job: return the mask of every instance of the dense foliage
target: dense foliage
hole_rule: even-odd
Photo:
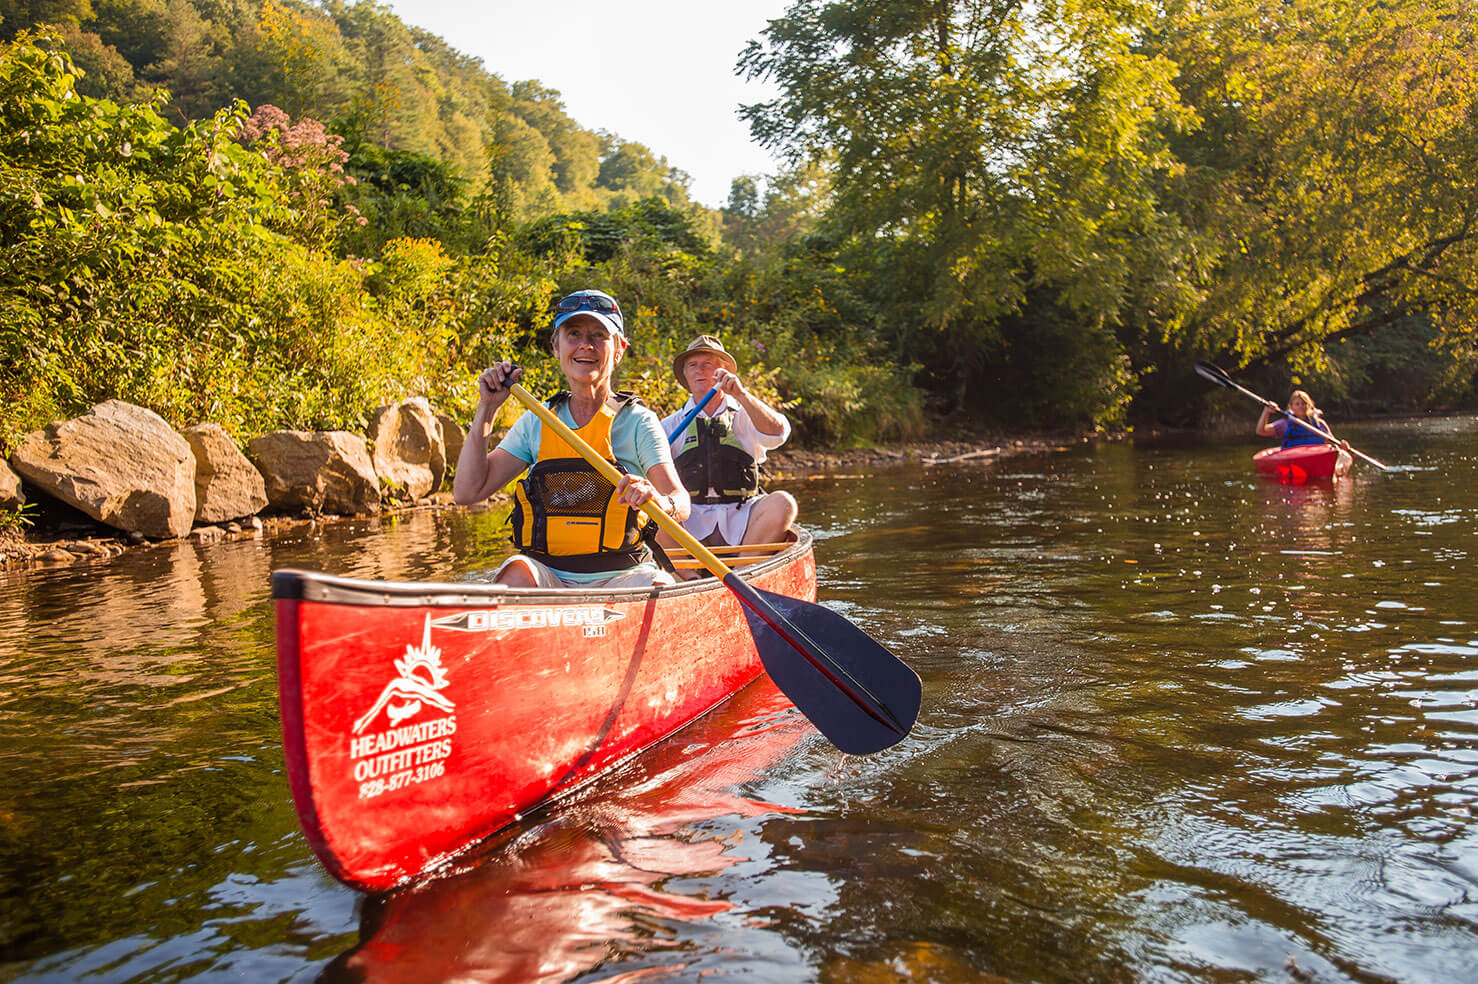
[[[1131,409],[1139,417],[1182,414],[1195,381],[1185,368],[1198,356],[1310,380],[1334,395],[1363,396],[1369,406],[1413,396],[1409,383],[1387,392],[1342,340],[1379,337],[1435,371],[1413,405],[1472,397],[1474,377],[1475,193],[1478,111],[1478,23],[1469,0],[1356,4],[1326,0],[1060,0],[1032,5],[1009,0],[798,0],[742,56],[746,71],[780,86],[777,100],[746,108],[755,136],[799,160],[826,164],[835,192],[820,224],[896,352],[925,363],[925,385],[974,415],[1114,423]]]
[[[549,302],[563,290],[598,284],[621,298],[635,342],[623,378],[662,410],[680,400],[669,360],[699,330],[723,334],[760,390],[781,401],[811,443],[919,437],[930,418],[953,427],[1099,427],[1194,418],[1207,404],[1189,364],[1202,357],[1251,372],[1264,387],[1302,382],[1327,406],[1373,411],[1470,403],[1478,364],[1473,219],[1478,210],[1478,26],[1469,0],[1353,4],[1322,0],[850,0],[798,0],[744,52],[740,69],[776,83],[777,99],[745,109],[756,137],[790,155],[784,174],[736,179],[728,207],[713,212],[688,200],[686,175],[644,146],[575,125],[554,92],[533,81],[508,82],[371,2],[267,0],[0,0],[0,141],[0,451],[26,430],[114,395],[145,404],[179,424],[215,418],[240,436],[275,426],[358,426],[377,404],[417,392],[465,414],[473,370],[492,358],[517,357],[543,388],[555,383],[545,352]]]

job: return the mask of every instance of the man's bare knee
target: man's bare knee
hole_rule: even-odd
[[[527,588],[536,587],[537,583],[527,565],[522,563],[513,563],[506,566],[494,579],[494,583],[517,588]]]

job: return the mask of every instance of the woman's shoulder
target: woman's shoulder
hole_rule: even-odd
[[[661,418],[656,412],[642,401],[639,396],[630,391],[620,391],[615,395],[621,404],[617,413],[624,416],[629,415],[632,419],[643,420],[649,419],[654,422],[659,422]]]

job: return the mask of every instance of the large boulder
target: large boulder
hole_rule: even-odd
[[[213,524],[256,514],[268,505],[264,478],[240,450],[222,427],[213,423],[201,423],[185,429],[182,433],[193,451],[196,461],[195,485],[197,502],[195,522],[205,524]]]
[[[65,422],[55,422],[26,436],[10,461],[19,474],[46,493],[113,527],[155,538],[179,537],[188,532],[195,518],[195,459],[188,442],[154,412],[122,401],[112,400],[96,405],[89,413]]]
[[[264,477],[266,493],[270,506],[280,509],[306,508],[313,511],[343,514],[375,512],[381,503],[378,479],[363,437],[342,431],[275,431],[248,441],[248,453]]]
[[[465,440],[465,433],[459,424],[449,415],[438,411],[436,417],[441,426],[446,458],[449,466],[454,469],[460,456]]]
[[[420,499],[437,490],[445,477],[447,460],[441,425],[425,398],[417,397],[400,403],[380,408],[370,420],[369,436],[373,446],[372,459],[376,474],[383,480],[392,483],[411,499]]]
[[[0,509],[12,511],[25,504],[26,500],[19,475],[3,460],[0,460]]]

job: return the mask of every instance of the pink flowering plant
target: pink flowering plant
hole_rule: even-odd
[[[304,116],[295,123],[285,111],[271,104],[262,104],[241,125],[240,139],[243,144],[258,151],[281,172],[286,183],[286,200],[295,213],[293,228],[285,231],[304,242],[327,244],[338,239],[347,223],[363,226],[368,221],[353,204],[340,209],[335,203],[339,189],[356,183],[356,179],[345,171],[344,165],[350,155],[342,148],[343,137],[329,132],[321,122]]]

